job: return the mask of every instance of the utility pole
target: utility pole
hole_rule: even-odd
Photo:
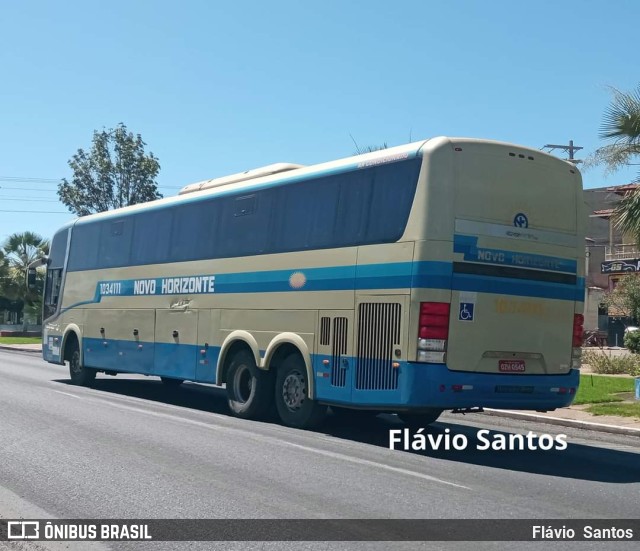
[[[548,144],[542,147],[542,149],[547,149],[551,152],[557,149],[561,150],[569,155],[568,161],[574,164],[578,164],[583,161],[574,158],[574,153],[584,148],[580,146],[574,146],[573,140],[569,140],[569,145],[564,145]]]

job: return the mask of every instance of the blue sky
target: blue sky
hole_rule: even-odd
[[[610,99],[609,86],[631,91],[640,83],[635,39],[640,3],[634,0],[535,1],[335,1],[254,1],[66,0],[62,2],[0,0],[0,241],[13,232],[33,230],[47,237],[72,216],[57,200],[55,181],[71,175],[67,162],[79,147],[89,148],[93,129],[111,128],[121,122],[143,138],[160,161],[159,185],[164,195],[173,195],[183,185],[277,162],[312,164],[354,154],[352,135],[360,146],[386,143],[392,146],[438,135],[492,138],[539,148],[548,143],[566,144],[571,139],[585,149],[577,155],[582,158],[603,143],[597,138],[603,112]],[[585,188],[627,183],[638,174],[633,168],[606,178],[601,169],[593,169],[584,173]]]

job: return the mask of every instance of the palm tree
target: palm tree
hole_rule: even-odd
[[[4,260],[5,269],[7,273],[2,286],[2,294],[13,300],[21,300],[31,310],[37,310],[41,299],[43,279],[43,274],[39,274],[38,283],[35,290],[29,290],[26,284],[26,278],[29,265],[34,261],[47,255],[49,251],[49,242],[38,234],[31,232],[24,232],[10,235],[1,247],[1,256]]]
[[[605,164],[607,173],[611,173],[623,167],[636,164],[636,160],[640,157],[640,86],[634,91],[626,93],[612,88],[613,98],[611,103],[605,111],[600,133],[600,137],[611,142],[595,151],[588,164]],[[629,193],[617,204],[613,214],[613,221],[616,226],[625,233],[635,237],[635,243],[640,243],[640,187]],[[635,183],[640,183],[640,175]]]

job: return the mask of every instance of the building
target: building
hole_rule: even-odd
[[[631,324],[632,320],[599,307],[604,292],[613,289],[621,277],[630,273],[640,272],[640,250],[634,239],[620,232],[611,221],[612,214],[616,205],[625,194],[635,191],[639,187],[637,183],[618,186],[584,190],[584,197],[589,217],[587,226],[586,267],[585,330],[607,331],[609,346],[623,345],[623,335],[625,326]]]

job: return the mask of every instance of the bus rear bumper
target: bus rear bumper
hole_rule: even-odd
[[[579,384],[579,370],[573,369],[563,375],[526,375],[482,373],[451,371],[445,365],[421,364],[407,364],[412,367],[414,380],[409,400],[409,406],[426,406],[446,409],[457,408],[483,407],[499,409],[538,410],[546,410],[569,406],[575,397]],[[421,370],[424,365],[427,369]]]
[[[484,408],[526,410],[549,410],[568,406],[572,403],[579,384],[579,370],[571,369],[568,373],[559,375],[531,375],[465,372],[449,370],[445,364],[401,362],[397,388],[391,389],[359,389],[355,383],[350,390],[344,389],[337,395],[331,396],[331,389],[318,384],[318,397],[321,401],[349,406],[390,411],[407,411],[428,408],[453,409],[460,408]]]

